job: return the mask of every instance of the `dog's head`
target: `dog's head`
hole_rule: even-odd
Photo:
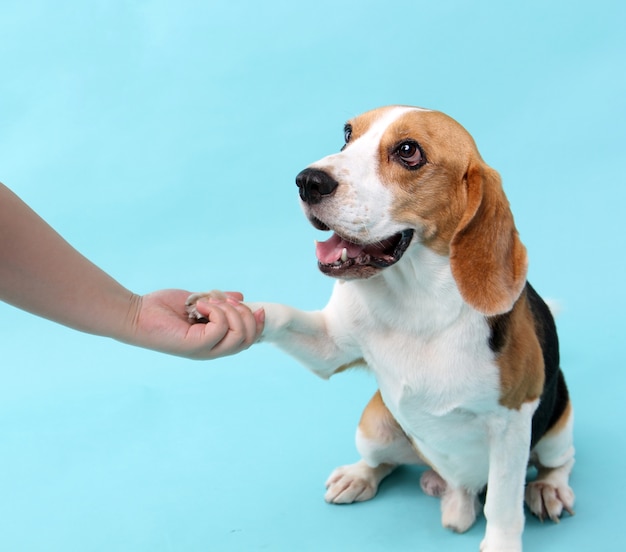
[[[442,113],[413,107],[393,106],[373,110],[355,118],[345,125],[345,144],[339,153],[325,157],[301,172],[296,179],[304,211],[311,222],[317,229],[334,231],[331,239],[317,244],[317,254],[320,271],[342,279],[370,278],[401,261],[411,248],[426,247],[440,255],[449,257],[452,274],[465,301],[481,312],[490,315],[509,311],[525,284],[527,265],[526,251],[520,240],[497,172],[484,163],[471,136],[460,124]]]

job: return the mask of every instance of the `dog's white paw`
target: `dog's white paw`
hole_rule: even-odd
[[[433,497],[441,497],[445,491],[447,487],[445,480],[434,470],[428,470],[421,475],[420,481],[420,485],[424,493]]]
[[[446,528],[458,533],[464,533],[473,525],[476,519],[477,500],[474,494],[470,493],[463,489],[455,489],[449,488],[442,494],[441,510],[442,508],[442,525]]]
[[[325,495],[325,500],[330,503],[339,504],[345,504],[369,500],[374,497],[377,492],[379,484],[383,477],[391,471],[391,468],[384,465],[374,468],[369,466],[362,460],[355,464],[339,467],[334,470],[326,481],[326,485],[327,491]]]
[[[539,479],[528,484],[525,493],[525,499],[530,511],[542,521],[546,518],[558,523],[563,511],[567,511],[570,515],[574,514],[573,508],[575,499],[574,493],[567,483]]]

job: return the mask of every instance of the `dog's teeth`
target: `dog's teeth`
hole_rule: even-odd
[[[346,262],[348,259],[348,257],[347,248],[343,248],[341,255],[341,260],[342,262]]]

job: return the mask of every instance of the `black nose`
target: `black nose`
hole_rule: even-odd
[[[338,182],[333,179],[329,174],[321,170],[313,168],[307,168],[300,172],[296,178],[296,183],[299,189],[299,195],[304,202],[311,204],[320,203],[324,196],[330,195],[335,191],[338,186]]]

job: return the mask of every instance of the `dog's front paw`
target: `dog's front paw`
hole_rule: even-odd
[[[567,483],[558,483],[545,480],[539,480],[531,482],[527,485],[525,493],[526,503],[533,514],[542,521],[547,517],[558,524],[564,509],[571,515],[574,514],[573,508],[575,498],[572,490]]]
[[[330,503],[339,504],[346,504],[368,500],[372,498],[376,495],[380,481],[392,470],[386,465],[382,465],[376,468],[370,467],[362,460],[354,464],[340,467],[335,469],[331,474],[326,482],[327,491],[325,495],[325,500]]]

